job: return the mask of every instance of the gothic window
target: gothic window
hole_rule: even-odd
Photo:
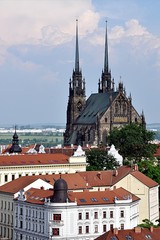
[[[77,103],[77,107],[78,111],[81,111],[82,109],[82,103],[80,101]]]
[[[123,104],[123,115],[126,115],[127,113],[127,107],[125,101]]]
[[[118,111],[120,111],[119,106],[118,100],[117,102],[116,100],[115,107],[115,113],[117,116],[120,112]]]

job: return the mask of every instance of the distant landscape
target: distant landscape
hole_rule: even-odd
[[[19,144],[22,146],[28,146],[34,144],[41,144],[45,146],[46,147],[53,147],[59,145],[63,145],[63,134],[65,130],[65,126],[60,126],[53,124],[31,124],[29,125],[20,125],[16,126],[16,131],[18,135],[19,139]],[[12,138],[15,131],[15,126],[10,126],[5,125],[7,126],[0,126],[0,145],[8,145],[12,143]],[[147,129],[153,131],[155,134],[155,139],[160,141],[160,123],[154,123],[150,124],[147,124]]]

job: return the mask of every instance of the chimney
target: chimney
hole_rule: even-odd
[[[97,176],[100,180],[102,180],[102,176],[101,172],[99,172],[98,171]]]
[[[153,226],[150,226],[150,232],[153,232],[154,229]]]
[[[118,170],[116,169],[114,170],[113,171],[113,176],[118,176]]]
[[[114,228],[113,231],[114,234],[117,235],[118,235],[118,228]]]
[[[141,233],[141,227],[136,227],[134,228],[135,232],[136,233]]]
[[[134,165],[133,166],[133,171],[138,171],[138,165],[136,164]]]

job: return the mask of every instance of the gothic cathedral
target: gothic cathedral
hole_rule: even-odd
[[[79,55],[78,32],[78,21],[76,21],[76,40],[75,63],[75,68],[73,71],[72,78],[69,83],[69,96],[67,110],[67,117],[66,130],[64,134],[64,144],[65,146],[73,144],[74,145],[79,145],[83,146],[87,145],[92,145],[107,144],[107,137],[110,131],[115,127],[119,128],[123,126],[132,122],[140,123],[145,125],[145,121],[144,114],[140,116],[132,105],[132,100],[131,96],[127,97],[122,83],[121,81],[115,91],[114,81],[111,76],[111,72],[108,65],[108,46],[107,27],[107,23],[106,26],[105,43],[104,66],[101,77],[98,84],[98,93],[93,93],[86,101],[85,88],[85,79],[82,78],[82,73],[79,66]]]

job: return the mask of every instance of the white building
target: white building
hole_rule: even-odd
[[[85,240],[89,239],[91,240],[112,228],[125,229],[137,226],[139,214],[139,198],[122,188],[111,190],[89,192],[91,191],[75,192],[67,191],[67,184],[65,180],[60,178],[54,183],[54,192],[50,190],[37,189],[31,188],[27,192],[21,191],[14,204],[15,209],[15,213],[14,217],[15,221],[14,230],[14,240],[35,240],[56,239]]]
[[[69,156],[62,153],[48,154],[44,153],[28,154],[14,154],[0,155],[0,186],[8,182],[18,178],[22,176],[43,175],[48,174],[69,173],[73,173],[81,171],[86,171],[86,158],[85,153],[80,146],[79,146],[77,150],[75,152],[73,156],[69,157]]]

